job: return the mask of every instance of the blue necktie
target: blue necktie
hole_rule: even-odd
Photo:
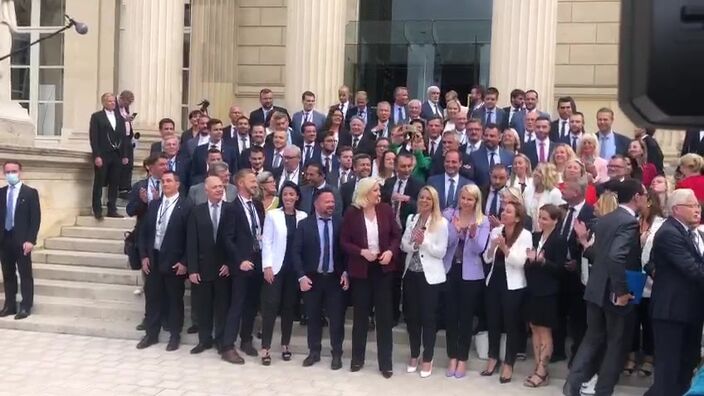
[[[9,187],[9,192],[7,196],[6,212],[5,225],[5,230],[10,231],[14,228],[14,222],[15,202],[14,198],[15,190],[15,186],[11,185]]]
[[[330,243],[329,228],[329,224],[330,218],[320,218],[324,223],[324,232],[323,230],[324,236],[323,251],[322,272],[325,274],[329,273],[330,265]]]
[[[455,201],[454,203],[455,197],[455,180],[451,178],[450,181],[450,186],[448,191],[448,195],[446,201],[446,207],[455,207]]]

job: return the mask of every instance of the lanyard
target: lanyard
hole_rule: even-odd
[[[163,218],[171,207],[175,205],[178,200],[179,199],[175,199],[175,200],[165,207],[163,204],[160,206],[158,214],[158,220],[157,222],[158,226],[161,226],[162,220]]]

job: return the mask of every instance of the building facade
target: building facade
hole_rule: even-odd
[[[501,91],[500,104],[505,105],[512,88],[535,89],[541,94],[541,109],[555,113],[555,98],[571,94],[587,119],[587,130],[596,130],[595,110],[606,105],[616,111],[615,129],[629,135],[634,127],[617,108],[617,79],[620,0],[437,0],[433,2],[414,0],[15,0],[21,34],[15,37],[16,47],[62,27],[64,13],[88,24],[89,34],[82,36],[70,31],[12,58],[12,98],[26,108],[37,125],[37,145],[84,145],[90,114],[98,108],[101,92],[129,89],[135,93],[136,128],[148,134],[155,132],[158,119],[168,116],[182,123],[188,111],[205,98],[211,102],[211,114],[225,119],[229,105],[236,104],[248,111],[258,106],[258,91],[265,86],[273,89],[277,101],[293,109],[300,107],[300,93],[307,89],[317,93],[319,110],[336,101],[337,89],[341,84],[368,91],[372,102],[389,98],[394,86],[406,85],[412,96],[423,97],[426,86],[437,85],[444,90],[455,89],[464,98],[473,84],[494,85]],[[675,154],[682,133],[662,130],[657,135],[667,154]]]

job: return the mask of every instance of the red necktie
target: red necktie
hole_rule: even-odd
[[[545,147],[545,143],[543,142],[540,143],[539,156],[539,162],[546,162]]]

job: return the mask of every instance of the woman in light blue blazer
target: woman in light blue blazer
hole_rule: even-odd
[[[407,367],[407,372],[411,373],[416,371],[418,366],[422,339],[423,351],[420,374],[422,378],[430,376],[432,372],[432,364],[436,334],[436,311],[441,288],[446,278],[443,260],[447,246],[448,231],[447,222],[441,215],[438,193],[433,187],[425,186],[420,191],[417,200],[417,214],[408,217],[404,234],[401,240],[401,249],[407,253],[403,279],[404,301],[404,313],[410,340],[411,357]]]
[[[282,186],[279,196],[279,208],[268,211],[264,223],[262,235],[262,267],[265,281],[262,288],[261,302],[262,324],[262,349],[261,360],[263,365],[267,366],[271,364],[270,348],[275,321],[281,307],[281,331],[282,359],[286,361],[290,360],[292,355],[289,349],[289,344],[293,327],[295,305],[298,300],[298,285],[297,276],[289,259],[295,233],[299,221],[307,217],[306,213],[298,209],[301,195],[299,187],[291,181],[286,181]]]
[[[465,377],[472,333],[473,319],[480,308],[485,286],[484,281],[485,277],[481,255],[487,244],[490,232],[489,220],[482,212],[483,205],[481,190],[475,185],[466,185],[459,191],[458,208],[448,208],[442,213],[448,222],[448,247],[443,261],[447,277],[445,288],[445,302],[447,350],[449,360],[446,377],[460,378]]]

